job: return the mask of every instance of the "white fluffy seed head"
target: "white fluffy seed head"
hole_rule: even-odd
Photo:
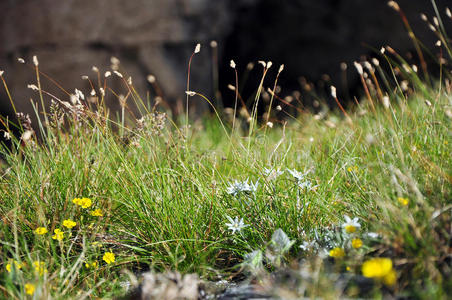
[[[192,91],[186,91],[185,93],[189,96],[191,97],[196,95],[196,92]]]
[[[439,27],[439,22],[437,17],[433,17],[433,22],[435,26]]]
[[[113,73],[117,76],[121,78],[123,78],[123,76],[120,72],[116,71],[113,71]]]
[[[39,62],[36,55],[34,55],[32,59],[33,60],[33,64],[36,66],[40,65],[39,64]]]
[[[147,77],[147,81],[152,84],[155,83],[156,79],[154,75],[148,75]]]
[[[388,109],[390,105],[390,101],[388,96],[387,95],[382,98],[383,106],[387,109]]]
[[[102,87],[100,88],[99,89],[99,90],[102,96],[105,96],[105,91]]]
[[[347,64],[348,63],[342,62],[340,65],[340,67],[342,71],[346,71],[348,67]]]
[[[376,66],[378,67],[380,63],[378,59],[376,58],[372,58],[372,63]]]
[[[359,63],[355,61],[354,64],[355,67],[357,71],[360,75],[363,75],[363,67]]]
[[[384,47],[381,47],[380,52],[382,54],[384,54],[386,50]]]
[[[421,13],[421,15],[420,15],[422,20],[426,22],[428,21],[428,17],[425,15],[427,14]]]
[[[284,69],[284,64],[281,64],[279,69],[278,73],[281,73]]]
[[[107,78],[111,76],[111,72],[110,71],[106,71],[104,75],[105,78]]]
[[[98,73],[99,71],[99,70],[96,66],[92,66],[92,71]]]
[[[3,76],[4,72],[3,70],[0,70],[0,76]]]
[[[393,1],[389,1],[388,4],[388,6],[392,8],[396,11],[400,11],[400,8],[397,2]]]
[[[451,10],[447,7],[446,8],[446,15],[450,18],[452,18],[452,14]]]
[[[33,84],[29,84],[26,86],[30,89],[35,90],[33,91],[38,91],[39,90],[37,86]]]
[[[272,62],[270,61],[268,61],[266,65],[267,69],[270,69],[272,65]]]
[[[440,47],[441,47],[442,44],[440,40],[438,40],[435,44],[435,46]]]
[[[83,75],[81,76],[82,80],[87,80],[90,78],[86,75]]]
[[[259,59],[258,64],[261,64],[265,69],[266,67],[267,66],[265,61],[260,60]]]
[[[90,93],[91,96],[95,96],[96,94],[96,92],[93,88]]]
[[[210,47],[215,48],[219,45],[218,44],[217,41],[213,40],[210,42]]]
[[[269,122],[266,123],[266,124],[269,128],[273,128],[273,123],[269,121]]]
[[[230,60],[230,67],[234,69],[236,68],[236,62],[235,64],[234,60]]]
[[[375,71],[374,70],[374,69],[371,64],[367,61],[366,62],[365,60],[364,65],[368,71],[369,70],[371,72]]]
[[[331,86],[331,94],[333,98],[337,98],[336,87],[335,86]]]
[[[195,48],[194,53],[196,54],[200,52],[201,48],[201,44],[199,43],[198,43]]]
[[[25,62],[26,61],[22,58],[17,58],[18,62],[24,64]]]
[[[127,83],[130,85],[132,85],[132,77],[129,76],[127,80]]]
[[[277,106],[276,107],[277,112],[278,111],[282,111],[282,107],[279,105]]]
[[[250,62],[246,65],[248,66],[246,67],[248,71],[252,70],[254,67],[254,63]]]
[[[233,91],[237,90],[236,89],[235,86],[234,86],[230,84],[229,85],[228,83],[227,88]]]
[[[430,23],[428,25],[430,30],[433,30],[431,31],[436,32],[436,28]]]

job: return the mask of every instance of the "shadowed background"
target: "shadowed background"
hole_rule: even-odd
[[[88,94],[91,89],[87,81],[81,80],[81,75],[88,75],[97,83],[97,75],[91,71],[92,66],[97,66],[102,74],[110,68],[110,57],[115,56],[121,61],[120,70],[127,79],[130,75],[138,92],[145,100],[148,91],[151,101],[157,92],[146,80],[147,75],[153,74],[164,99],[176,114],[182,110],[187,77],[187,62],[197,42],[202,44],[202,51],[193,58],[191,73],[191,89],[205,94],[230,106],[234,98],[234,93],[226,89],[227,84],[234,83],[234,73],[229,67],[229,59],[235,59],[240,74],[244,73],[246,64],[260,60],[273,61],[275,74],[280,63],[286,66],[281,78],[282,94],[299,89],[301,75],[318,84],[323,74],[329,74],[331,80],[323,76],[329,82],[346,89],[340,67],[341,62],[351,63],[362,55],[372,53],[370,46],[377,48],[388,44],[403,54],[414,49],[398,14],[387,6],[386,0],[209,0],[64,0],[1,0],[0,5],[0,64],[18,110],[34,114],[28,99],[38,100],[37,94],[26,88],[27,84],[36,82],[31,61],[33,54],[38,56],[41,70],[55,80],[71,94],[76,87]],[[430,0],[400,0],[399,3],[419,38],[430,47],[437,40],[420,16],[421,12],[434,15]],[[248,98],[257,86],[261,70],[256,67],[242,92]],[[116,93],[126,95],[126,85],[116,76],[108,77],[108,83]],[[67,101],[68,96],[47,79],[43,78],[42,88]],[[2,87],[0,94],[2,114],[11,114],[11,107]],[[207,105],[198,98],[191,101],[193,113],[207,110]],[[119,109],[119,100],[107,91],[108,104],[113,112]],[[349,67],[347,84],[352,88],[356,85],[354,71]],[[447,1],[437,1],[442,13]],[[25,58],[27,65],[18,64],[17,57]],[[210,45],[213,39],[219,45],[213,49]],[[214,93],[218,89],[223,93]]]

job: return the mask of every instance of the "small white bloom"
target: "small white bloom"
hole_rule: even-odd
[[[368,232],[367,235],[369,237],[375,239],[379,237],[379,234],[374,232]]]
[[[294,170],[287,169],[287,170],[293,177],[299,181],[302,181],[309,172],[310,171],[308,171],[304,173],[302,173],[294,169]]]
[[[256,192],[258,187],[258,181],[255,183],[248,184],[248,178],[246,181],[240,182],[236,180],[232,183],[230,183],[230,185],[226,190],[228,194],[231,194],[235,196],[240,193],[243,192],[247,193],[248,192]]]
[[[284,171],[280,171],[280,169],[277,169],[263,168],[264,175],[268,177],[268,180],[272,180],[278,177],[284,173]]]
[[[342,227],[345,229],[346,233],[352,233],[357,232],[355,231],[361,227],[361,226],[358,221],[358,218],[356,217],[352,219],[346,215],[344,215],[345,223],[342,224]]]
[[[226,216],[230,223],[226,223],[226,226],[227,224],[229,230],[231,230],[234,235],[236,233],[234,232],[239,232],[244,228],[248,227],[249,225],[244,224],[243,219],[244,218],[240,218],[240,219],[236,216],[233,220],[230,216]]]
[[[299,181],[298,184],[299,187],[304,190],[309,190],[307,191],[313,190],[319,186],[317,185],[313,186],[311,181],[310,183],[309,179],[304,181]]]
[[[198,43],[195,48],[194,52],[195,54],[200,52],[201,48],[201,44],[199,43]]]

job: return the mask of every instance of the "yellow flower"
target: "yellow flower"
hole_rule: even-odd
[[[330,249],[329,256],[336,258],[341,258],[345,256],[345,251],[341,248],[337,247],[335,248],[331,250]]]
[[[108,264],[115,262],[115,257],[114,253],[110,252],[106,252],[103,257],[103,260]]]
[[[11,265],[9,262],[6,266],[6,268],[7,272],[11,272]]]
[[[28,295],[33,295],[33,294],[35,290],[35,285],[30,283],[26,283],[28,284],[25,284],[25,293]]]
[[[352,247],[356,249],[361,248],[363,244],[362,240],[358,238],[356,238],[352,240]]]
[[[104,215],[103,214],[101,210],[102,209],[94,209],[96,210],[92,210],[90,213],[91,217],[92,216],[100,217]]]
[[[407,206],[409,204],[409,200],[408,198],[398,197],[397,199],[400,204],[404,206]]]
[[[388,258],[373,258],[363,263],[362,268],[362,272],[365,277],[378,279],[383,281],[387,285],[392,285],[395,283],[397,275],[396,274],[392,267],[393,267],[392,261]]]
[[[44,227],[39,227],[35,229],[35,233],[39,235],[43,235],[47,233],[49,231]]]
[[[52,237],[52,239],[54,239],[60,241],[64,238],[64,232],[63,232],[59,229],[58,228],[54,230],[54,234],[55,233]]]
[[[34,261],[33,263],[33,267],[34,267],[36,273],[37,273],[41,276],[45,273],[47,273],[47,269],[45,267],[45,263],[43,262],[38,261]]]
[[[91,199],[87,198],[74,198],[72,201],[73,203],[82,207],[83,208],[88,208],[92,206],[92,202]]]
[[[68,219],[63,221],[63,226],[70,229],[74,227],[74,225],[75,227],[77,223],[71,220],[72,219]]]
[[[90,268],[96,269],[98,267],[98,263],[99,262],[95,261],[91,263],[86,262],[85,265],[85,267],[89,269]]]

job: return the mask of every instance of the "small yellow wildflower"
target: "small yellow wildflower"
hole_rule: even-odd
[[[98,263],[99,262],[95,261],[91,263],[86,262],[85,265],[85,267],[89,269],[90,268],[96,269],[98,267]]]
[[[110,252],[106,252],[103,257],[103,260],[108,264],[115,262],[115,257],[114,252],[113,254],[110,250]]]
[[[103,214],[101,210],[102,209],[94,209],[96,210],[92,210],[90,213],[91,217],[92,216],[100,217],[104,215]]]
[[[88,198],[74,198],[72,201],[73,203],[82,207],[83,208],[88,208],[92,206],[92,200]]]
[[[74,228],[72,227],[76,226],[77,223],[71,220],[71,219],[67,219],[63,221],[63,226],[69,229]]]
[[[408,198],[398,197],[397,199],[400,204],[404,206],[407,206],[409,204],[409,200]]]
[[[358,238],[354,238],[352,241],[352,247],[356,249],[357,249],[361,248],[363,244],[362,240]]]
[[[35,233],[39,235],[43,235],[47,233],[49,231],[44,227],[39,227],[35,229]]]
[[[11,272],[11,265],[9,262],[6,266],[6,268],[7,272]]]
[[[365,277],[378,279],[383,281],[387,285],[393,285],[396,280],[396,274],[392,267],[393,267],[392,261],[388,258],[373,258],[363,263],[362,268],[362,272]]]
[[[43,262],[38,261],[34,261],[33,263],[33,267],[34,267],[36,273],[37,273],[41,276],[45,273],[47,273],[47,269],[45,267],[45,263]]]
[[[55,233],[52,237],[52,239],[54,239],[60,241],[64,238],[64,232],[57,228],[57,229],[54,230],[54,234]]]
[[[351,271],[351,269],[348,265],[346,268],[346,271]]]
[[[342,248],[338,247],[335,248],[331,250],[330,249],[329,256],[336,258],[341,258],[345,256],[345,252]]]
[[[28,295],[33,295],[35,290],[35,285],[30,283],[26,283],[28,284],[25,284],[25,293]]]

